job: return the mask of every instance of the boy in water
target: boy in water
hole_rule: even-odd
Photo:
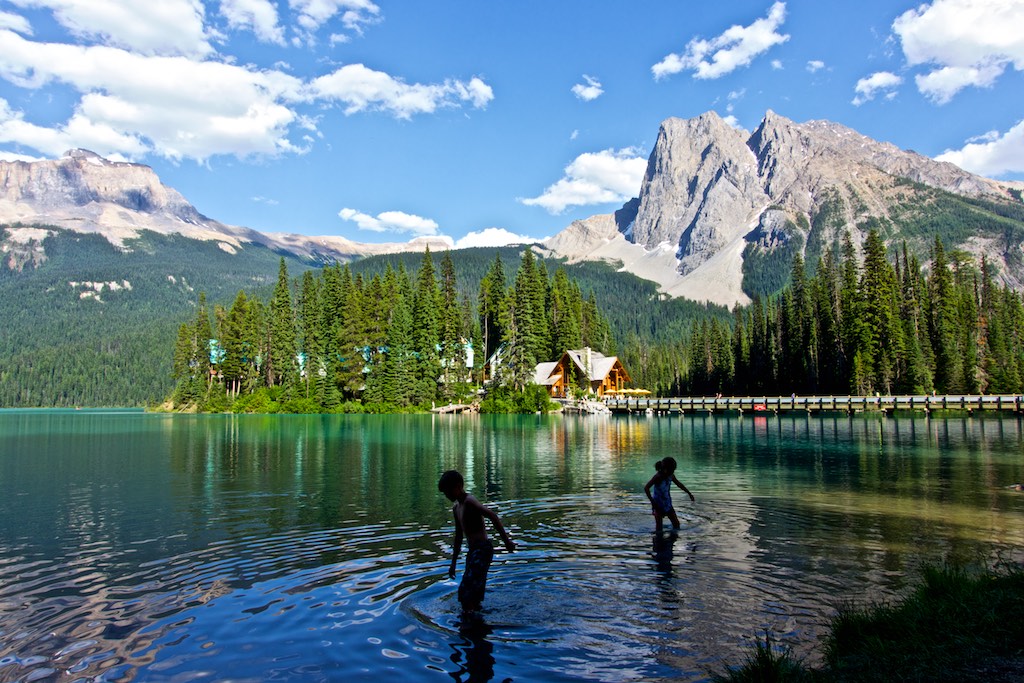
[[[455,525],[455,533],[453,543],[453,555],[448,575],[454,579],[456,572],[456,565],[464,536],[468,544],[465,570],[458,591],[458,598],[464,611],[480,610],[484,595],[488,571],[493,557],[493,546],[484,527],[484,518],[488,519],[499,533],[507,551],[513,552],[516,547],[504,528],[498,515],[465,491],[463,475],[453,469],[443,473],[438,484],[438,489],[454,504],[452,508]]]
[[[677,465],[675,458],[667,457],[656,463],[655,467],[657,472],[646,485],[644,490],[652,505],[652,509],[656,522],[656,532],[662,532],[663,517],[668,516],[675,530],[680,528],[680,522],[673,508],[670,491],[672,482],[689,495],[691,501],[695,500],[693,495],[674,475]]]

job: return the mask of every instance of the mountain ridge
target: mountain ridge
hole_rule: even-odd
[[[797,252],[810,264],[849,231],[857,249],[871,227],[882,230],[890,245],[906,239],[919,255],[927,254],[929,233],[968,214],[975,227],[958,229],[950,246],[988,257],[998,268],[1002,282],[1024,289],[1024,236],[1024,210],[1017,216],[1024,184],[1001,183],[871,138],[841,124],[818,120],[798,123],[769,110],[753,133],[736,129],[713,111],[688,119],[671,117],[663,121],[637,197],[612,214],[601,214],[575,222],[534,248],[543,253],[570,261],[603,260],[657,284],[664,295],[726,305],[749,302],[752,294],[771,294],[786,278],[785,268]],[[14,225],[1,246],[9,269],[38,264],[45,256],[45,225],[101,235],[120,249],[130,249],[131,240],[146,230],[213,242],[231,254],[249,243],[315,263],[346,262],[370,255],[453,248],[449,238],[420,238],[405,243],[365,244],[338,237],[266,232],[225,224],[203,215],[175,190],[163,184],[150,166],[107,160],[85,150],[72,150],[57,160],[0,162],[0,224]],[[928,216],[934,206],[946,212],[940,219]]]
[[[107,160],[88,150],[75,149],[54,160],[0,162],[0,224],[28,226],[53,226],[79,232],[100,234],[120,249],[127,249],[126,242],[146,230],[166,235],[178,234],[191,238],[216,242],[230,254],[248,242],[316,262],[347,261],[365,256],[449,246],[444,238],[421,238],[405,243],[360,243],[338,236],[306,236],[287,233],[262,232],[249,228],[225,224],[203,215],[176,190],[163,184],[151,167],[141,164]],[[38,235],[21,231],[15,233],[16,241],[33,242]]]

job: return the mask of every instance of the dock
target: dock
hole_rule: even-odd
[[[479,405],[475,403],[471,404],[449,404],[442,406],[436,406],[431,409],[431,412],[435,414],[450,414],[475,413],[479,411]]]
[[[642,413],[661,414],[711,414],[729,412],[744,414],[786,413],[799,412],[812,413],[837,412],[849,414],[870,413],[892,414],[897,411],[917,411],[927,414],[937,411],[958,411],[970,413],[977,411],[998,411],[1024,414],[1024,395],[907,395],[869,396],[709,397],[643,398],[610,398],[605,403],[614,414]]]

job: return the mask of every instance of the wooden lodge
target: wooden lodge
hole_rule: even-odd
[[[617,356],[606,356],[589,348],[565,351],[558,361],[541,363],[536,366],[533,383],[547,387],[551,398],[568,398],[571,393],[587,392],[598,397],[602,397],[620,392],[632,379]]]

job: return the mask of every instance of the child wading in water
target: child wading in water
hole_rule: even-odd
[[[691,501],[695,500],[693,495],[674,475],[677,465],[675,458],[667,457],[654,464],[657,472],[646,485],[644,490],[652,505],[653,514],[655,518],[657,532],[662,531],[663,519],[667,515],[675,530],[680,528],[680,523],[672,504],[670,489],[673,482],[689,496]]]
[[[439,481],[438,488],[454,504],[452,508],[455,526],[452,557],[449,573],[450,578],[455,578],[457,561],[464,536],[468,544],[465,570],[458,591],[458,598],[464,611],[480,610],[484,595],[488,571],[493,557],[493,546],[484,527],[484,518],[488,519],[499,533],[507,551],[513,552],[516,547],[504,528],[498,515],[465,491],[463,477],[458,471],[452,470],[444,472]]]

